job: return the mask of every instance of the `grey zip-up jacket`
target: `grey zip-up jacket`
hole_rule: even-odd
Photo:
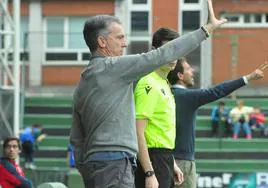
[[[129,55],[114,57],[96,57],[90,60],[88,65],[81,75],[80,81],[74,94],[73,107],[73,119],[70,137],[70,141],[74,146],[76,164],[82,162],[91,154],[95,152],[106,151],[122,151],[136,156],[138,150],[135,121],[135,112],[133,92],[133,81],[153,71],[159,67],[187,55],[199,46],[199,45],[206,37],[201,28],[195,31],[182,36],[167,43],[161,47],[146,53],[134,55]]]

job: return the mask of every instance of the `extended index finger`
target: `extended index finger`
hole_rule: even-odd
[[[265,63],[261,64],[258,69],[261,69],[259,70],[263,71],[268,68],[268,61],[265,61]]]

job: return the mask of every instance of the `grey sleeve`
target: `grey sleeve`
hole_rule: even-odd
[[[75,164],[78,169],[79,167],[79,166],[83,160],[84,146],[85,135],[82,133],[84,133],[80,118],[80,115],[74,110],[73,109],[72,120],[72,125],[70,135],[70,143],[74,146]]]
[[[205,33],[200,28],[198,30],[191,32],[180,37],[167,43],[161,47],[155,50],[146,53],[134,55],[129,55],[117,57],[113,57],[110,62],[111,67],[110,68],[111,72],[116,75],[120,75],[122,79],[128,82],[131,82],[153,71],[162,65],[167,64],[178,59],[187,55],[198,47],[202,41],[206,39]]]

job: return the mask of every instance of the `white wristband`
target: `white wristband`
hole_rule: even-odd
[[[245,76],[243,76],[243,79],[246,85],[247,84],[249,83],[247,77]]]

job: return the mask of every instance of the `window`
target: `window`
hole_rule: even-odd
[[[24,49],[25,47],[28,48],[27,39],[28,39],[27,34],[28,36],[28,17],[22,16],[20,22],[21,20],[21,26],[20,39],[20,43],[21,49]]]
[[[244,22],[246,23],[250,23],[250,14],[244,14]]]
[[[200,26],[200,21],[203,9],[202,8],[202,1],[204,4],[204,1],[196,0],[180,0],[181,4],[179,6],[179,33],[184,34],[188,32],[190,32],[199,28]],[[201,62],[201,57],[200,48],[201,48],[199,45],[198,49],[197,49],[187,56],[189,58],[189,62],[195,67],[195,70],[200,70]],[[196,86],[199,87],[200,83],[200,71],[197,71],[195,75]]]
[[[254,22],[255,23],[261,23],[262,21],[262,15],[260,14],[253,14]]]
[[[239,20],[240,16],[236,14],[227,14],[224,16],[228,21],[229,22],[239,22]]]
[[[200,25],[200,12],[198,11],[184,11],[182,17],[183,15],[183,32],[186,31],[190,31],[198,29]]]
[[[199,3],[199,0],[184,0],[184,3]]]
[[[47,43],[46,47],[48,48],[69,49],[87,49],[87,47],[84,41],[83,34],[83,30],[84,24],[88,17],[48,17],[46,18],[47,26]]]
[[[45,17],[46,29],[46,42],[44,60],[46,63],[58,61],[66,62],[71,61],[84,61],[83,57],[83,53],[88,52],[88,49],[84,41],[83,34],[83,30],[84,24],[88,17],[79,17]]]
[[[81,49],[87,48],[87,47],[84,41],[83,34],[83,30],[84,24],[86,20],[86,18],[82,17],[70,17],[69,20],[69,46],[68,44],[69,49]]]
[[[129,54],[135,54],[144,52],[148,52],[149,48],[149,42],[151,38],[150,33],[151,35],[151,15],[152,11],[151,9],[153,0],[130,0],[126,1],[128,5],[128,9],[127,13],[130,20],[129,21],[126,28],[126,32],[128,40],[128,48],[126,49],[126,53]]]
[[[82,53],[82,60],[87,61],[90,59],[91,55],[90,53],[86,52],[84,53]]]
[[[46,53],[46,60],[51,61],[51,60],[55,60],[64,61],[62,60],[71,61],[71,60],[76,61],[77,59],[77,53]]]
[[[133,4],[147,4],[147,0],[133,0],[133,2],[132,0]]]
[[[0,49],[3,48],[4,48],[4,35],[0,35]],[[4,17],[0,18],[0,30],[3,30],[4,29],[4,25],[3,22],[4,24],[3,18]]]
[[[131,12],[131,32],[132,36],[148,36],[148,26],[149,28],[148,21],[148,12]]]
[[[150,51],[149,50],[149,42],[147,41],[132,41],[128,46],[128,50],[127,48],[128,54],[136,54],[146,52]]]
[[[50,48],[63,48],[64,46],[64,18],[47,18],[47,47]]]
[[[225,27],[249,27],[247,28],[253,27],[255,28],[268,27],[268,23],[267,25],[268,19],[268,14],[254,13],[226,13],[221,16],[227,18],[228,22],[222,26]]]

